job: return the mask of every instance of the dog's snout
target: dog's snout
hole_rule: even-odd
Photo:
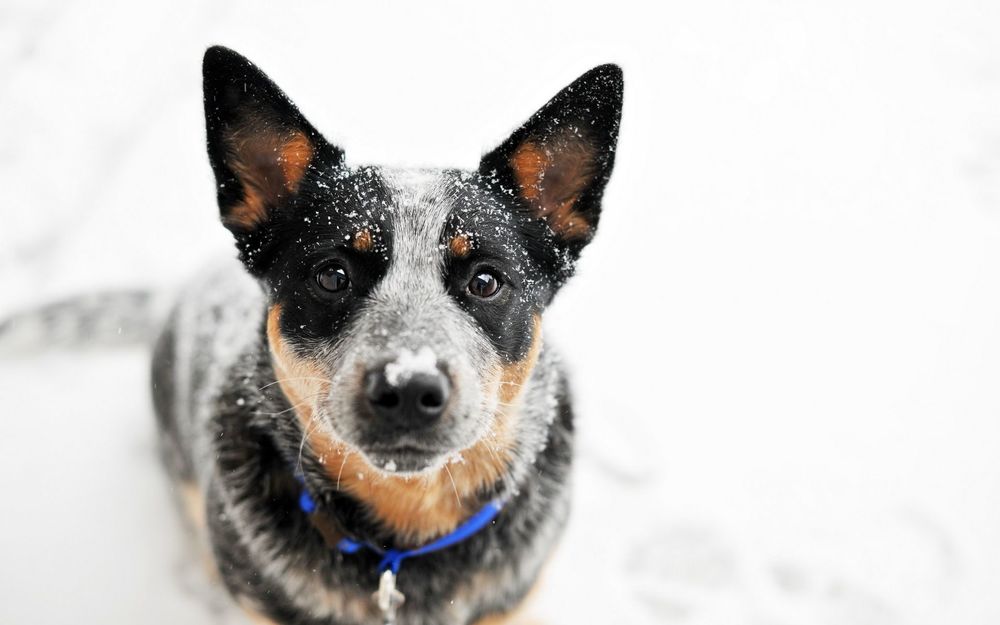
[[[444,412],[450,395],[450,384],[446,375],[438,369],[427,371],[412,372],[401,379],[390,377],[385,367],[367,372],[365,384],[365,397],[374,415],[388,424],[404,428],[430,425],[438,421]]]

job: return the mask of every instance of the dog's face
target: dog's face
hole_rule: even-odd
[[[267,334],[276,374],[291,402],[311,427],[355,451],[381,471],[407,473],[428,470],[479,444],[500,452],[523,385],[527,382],[541,345],[541,315],[597,226],[602,192],[612,169],[621,103],[622,76],[615,66],[597,67],[561,92],[497,149],[484,156],[477,171],[396,171],[373,167],[347,167],[341,150],[326,141],[266,76],[239,55],[220,47],[206,53],[204,72],[209,154],[216,175],[222,220],[235,236],[245,266],[264,283],[269,299]]]

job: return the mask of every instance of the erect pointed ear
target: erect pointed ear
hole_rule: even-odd
[[[236,234],[248,234],[265,222],[296,193],[309,168],[319,165],[334,166],[343,162],[343,152],[330,144],[314,129],[282,91],[260,70],[237,52],[215,45],[206,51],[203,62],[204,99],[209,157],[217,181],[217,195],[223,223]]]
[[[545,219],[557,237],[580,246],[591,239],[598,223],[601,197],[613,167],[622,104],[623,80],[621,69],[615,65],[609,64],[593,68],[561,91],[497,148],[482,158],[479,172],[486,177],[495,177],[504,187],[512,190],[536,215]]]

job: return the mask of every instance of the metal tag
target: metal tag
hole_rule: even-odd
[[[405,597],[401,592],[396,589],[396,577],[391,570],[387,570],[380,576],[379,586],[378,590],[373,594],[373,599],[381,611],[385,625],[393,625],[398,607],[405,601]]]

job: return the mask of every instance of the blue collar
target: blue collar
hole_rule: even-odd
[[[366,541],[358,541],[346,537],[339,540],[336,547],[342,553],[351,555],[365,548],[383,557],[377,568],[379,573],[391,571],[394,575],[398,573],[404,559],[438,551],[462,542],[492,523],[503,507],[503,501],[496,499],[490,502],[451,532],[423,546],[410,550],[384,549]],[[304,484],[304,479],[299,474],[295,477],[304,485],[299,498],[299,507],[305,514],[312,514],[317,508],[315,501]]]

